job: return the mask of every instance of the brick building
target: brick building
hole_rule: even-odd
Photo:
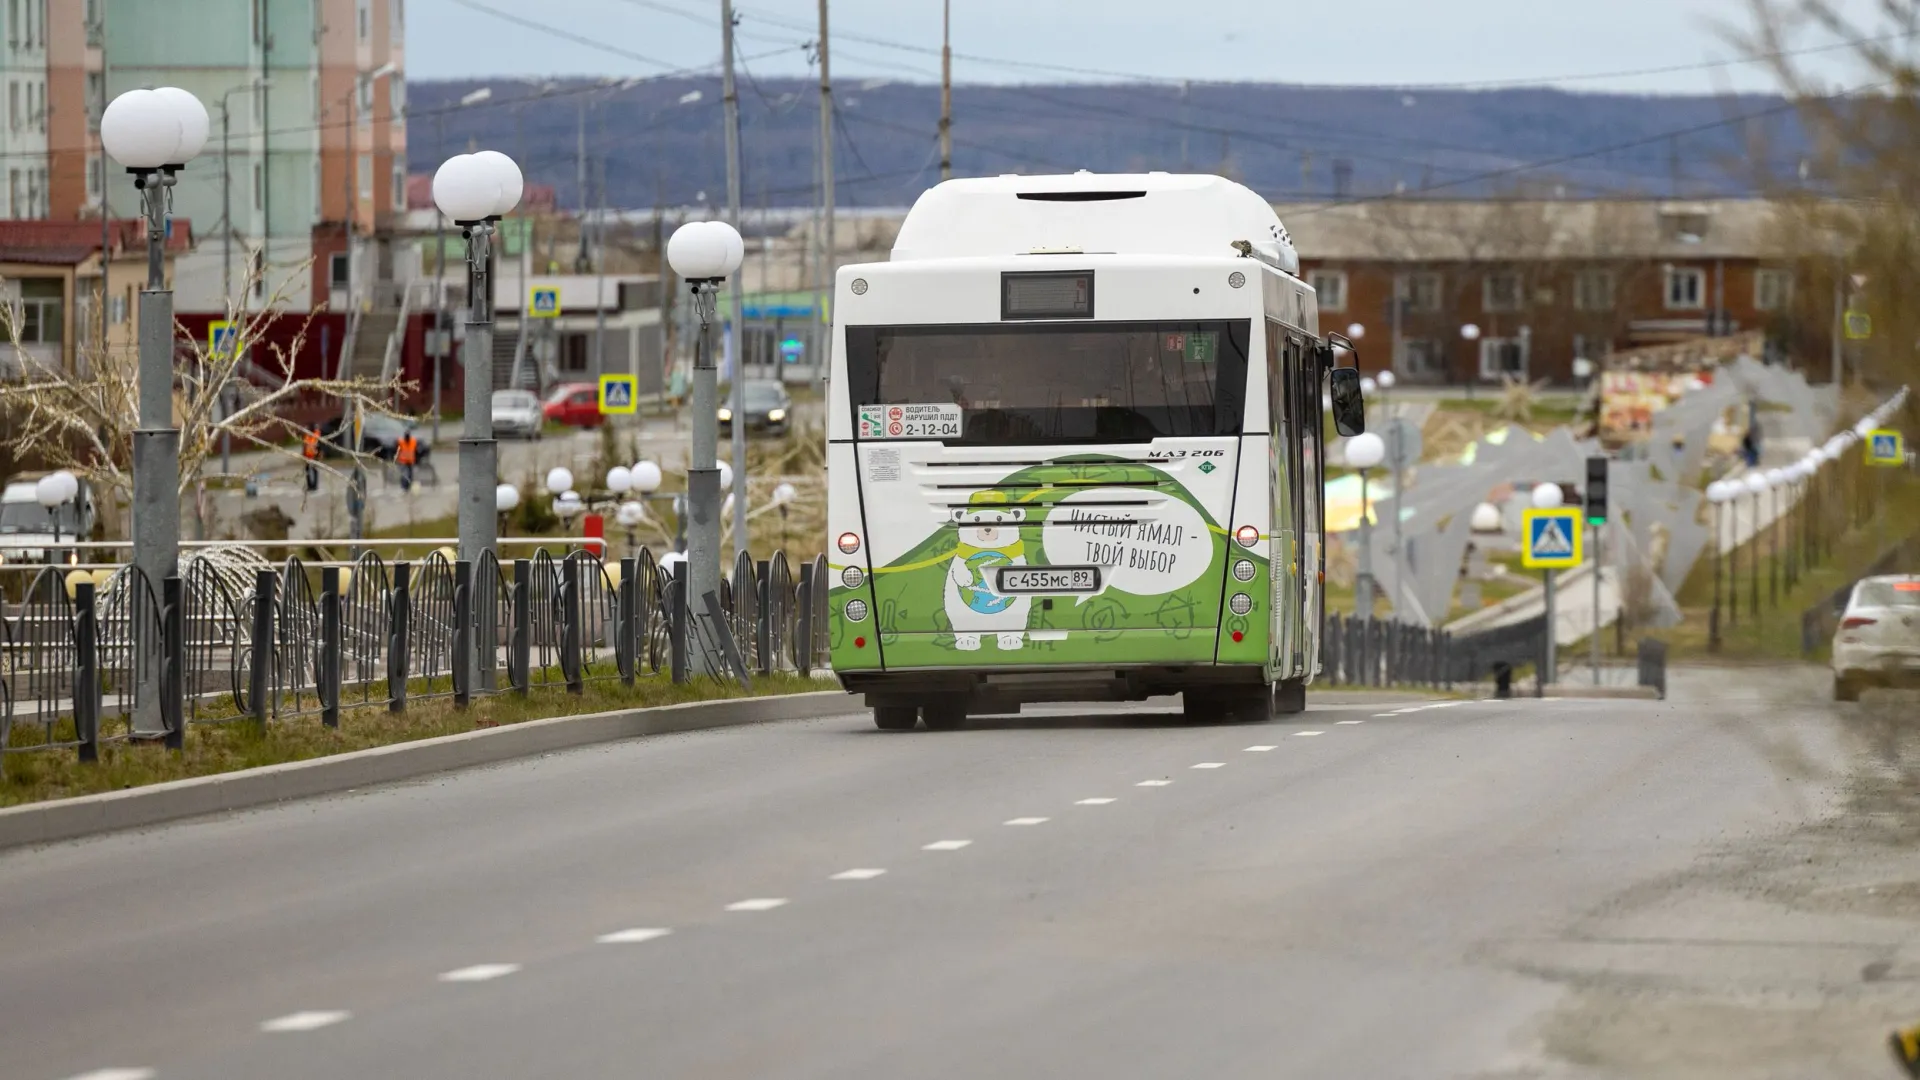
[[[1719,333],[1763,328],[1776,335],[1806,337],[1807,326],[1822,327],[1832,314],[1809,310],[1810,295],[1796,305],[1792,250],[1775,205],[1763,200],[1669,201],[1426,201],[1396,199],[1335,206],[1277,206],[1302,258],[1302,273],[1319,291],[1322,333],[1363,326],[1362,366],[1372,371],[1392,365],[1405,381],[1434,384],[1493,382],[1505,375],[1568,382],[1578,356],[1601,362],[1610,351]]]

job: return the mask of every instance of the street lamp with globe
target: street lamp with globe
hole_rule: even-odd
[[[783,482],[776,486],[772,494],[774,504],[777,508],[782,520],[781,549],[784,553],[788,539],[787,528],[790,506],[797,497],[797,490],[791,483]]]
[[[1371,470],[1379,466],[1385,457],[1385,442],[1379,435],[1370,431],[1347,438],[1344,449],[1346,465],[1360,471],[1361,484],[1358,579],[1356,583],[1356,614],[1369,620],[1373,617],[1375,598],[1371,548],[1372,518],[1368,489]]]
[[[1546,653],[1540,680],[1543,685],[1557,682],[1557,616],[1555,602],[1556,572],[1550,568],[1542,569],[1544,607],[1546,618]],[[1565,504],[1564,492],[1560,484],[1543,482],[1531,488],[1529,500],[1533,510],[1557,510]]]
[[[47,511],[51,524],[53,543],[57,547],[61,538],[60,508],[74,501],[78,494],[78,480],[70,471],[60,470],[41,478],[35,485],[35,499]],[[49,561],[54,561],[56,553],[49,551]],[[77,561],[77,555],[67,561]]]
[[[520,493],[514,485],[507,483],[499,483],[495,490],[495,511],[498,516],[497,535],[503,535],[507,532],[508,516],[520,505]]]
[[[737,271],[744,257],[744,244],[735,228],[719,221],[689,222],[675,230],[668,244],[667,259],[674,272],[690,286],[700,324],[695,353],[691,460],[688,476],[688,502],[691,520],[689,614],[704,612],[708,594],[718,598],[721,580],[720,471],[716,466],[717,432],[717,375],[711,340],[716,286]],[[712,634],[695,634],[695,672],[710,675],[724,670],[720,657],[712,655],[706,644]],[[736,536],[738,544],[745,545],[744,498],[737,500]],[[742,380],[735,375],[736,396],[743,394]],[[744,425],[735,425],[735,431],[744,434]],[[735,412],[744,416],[744,406]],[[735,455],[744,461],[744,452]]]
[[[663,482],[663,471],[657,463],[650,460],[641,460],[631,467],[632,490],[639,498],[643,505],[663,500],[669,503],[674,513],[676,521],[675,551],[682,552],[686,550],[686,516],[684,495],[664,495],[659,492]]]
[[[1477,324],[1469,323],[1463,325],[1459,332],[1461,339],[1469,345],[1469,366],[1470,372],[1478,373],[1478,357],[1472,354],[1472,346],[1479,341],[1482,335],[1481,329]],[[1473,397],[1475,378],[1471,373],[1465,382],[1466,392],[1469,399]]]
[[[438,168],[431,184],[436,207],[462,231],[469,267],[469,314],[463,356],[490,358],[493,349],[492,242],[498,220],[518,207],[524,188],[523,172],[510,157],[490,150],[453,156]],[[464,391],[465,430],[459,444],[458,558],[476,564],[484,552],[492,551],[497,545],[496,516],[488,511],[486,480],[498,478],[498,446],[493,436],[490,405],[491,381],[483,378],[467,378]]]
[[[204,149],[211,128],[208,110],[193,94],[175,87],[131,90],[116,97],[102,112],[99,128],[102,148],[134,178],[147,228],[147,284],[140,297],[137,375],[137,428],[133,435],[132,559],[156,593],[177,570],[180,535],[178,485],[180,433],[174,422],[174,297],[165,277],[165,248],[177,175]],[[169,731],[160,697],[159,664],[143,665],[134,727],[137,735],[150,736]]]

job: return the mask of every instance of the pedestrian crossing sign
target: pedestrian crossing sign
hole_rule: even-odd
[[[602,415],[615,414],[634,414],[637,410],[637,377],[630,374],[607,374],[600,377],[599,384],[599,411]]]
[[[1548,510],[1528,509],[1523,516],[1522,559],[1524,567],[1535,569],[1569,569],[1579,566],[1583,560],[1581,511],[1579,507],[1564,507]]]
[[[535,286],[530,289],[528,305],[528,314],[534,318],[558,318],[562,313],[559,288],[555,286]]]
[[[219,320],[209,323],[208,336],[209,358],[215,360],[227,359],[231,356],[238,330],[231,321]]]
[[[1897,466],[1904,465],[1906,461],[1903,437],[1899,431],[1882,429],[1871,432],[1865,443],[1867,464],[1877,466]]]

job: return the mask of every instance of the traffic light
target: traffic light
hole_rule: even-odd
[[[1592,525],[1604,524],[1607,519],[1607,488],[1609,459],[1601,456],[1587,458],[1585,497],[1585,512],[1588,523]]]

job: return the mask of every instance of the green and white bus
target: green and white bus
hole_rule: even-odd
[[[904,221],[889,262],[844,266],[836,276],[828,411],[829,617],[833,668],[846,691],[864,696],[880,729],[957,728],[971,715],[1015,712],[1023,703],[1133,700],[1178,693],[1194,720],[1245,720],[1301,710],[1317,667],[1324,602],[1323,411],[1329,398],[1341,432],[1353,435],[1364,421],[1357,368],[1334,366],[1335,340],[1320,337],[1314,292],[1298,275],[1298,256],[1271,206],[1243,185],[1207,175],[1093,175],[950,180],[924,193]]]

